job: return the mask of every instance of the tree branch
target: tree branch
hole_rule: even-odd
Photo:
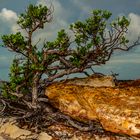
[[[46,82],[50,82],[54,80],[55,79],[62,77],[62,76],[74,73],[82,72],[83,70],[83,68],[73,68],[75,69],[71,69],[65,70],[57,74],[46,79],[45,80]]]

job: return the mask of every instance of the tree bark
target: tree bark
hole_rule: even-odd
[[[37,102],[38,94],[37,96],[38,90],[36,84],[34,82],[32,89],[32,106],[33,108],[37,108]]]
[[[38,71],[34,76],[33,80],[32,91],[32,106],[33,108],[37,108],[38,102],[38,85],[40,78]]]

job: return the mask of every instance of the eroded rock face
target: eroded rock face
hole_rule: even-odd
[[[79,78],[69,79],[63,82],[63,80],[61,83],[76,85],[81,85],[93,87],[113,87],[115,86],[114,77],[109,75],[110,76],[105,76],[93,74],[93,75],[90,76],[86,78]]]
[[[99,87],[101,88],[94,87],[75,85],[68,85],[64,83],[59,83],[61,84],[56,83],[49,86],[46,90],[46,94],[54,106],[59,109],[66,114],[78,120],[85,121],[83,122],[90,120],[99,120],[103,127],[105,129],[112,132],[118,133],[122,133],[127,134],[131,136],[136,136],[138,139],[140,136],[140,87],[127,87],[123,88],[111,87]]]

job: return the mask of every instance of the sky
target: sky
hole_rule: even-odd
[[[5,34],[17,33],[20,29],[16,23],[18,18],[19,14],[24,13],[26,9],[29,4],[33,4],[37,5],[40,4],[49,6],[53,3],[54,10],[52,23],[46,25],[44,29],[37,32],[34,37],[34,41],[38,41],[39,38],[49,40],[54,40],[57,34],[60,29],[68,29],[70,24],[79,20],[85,20],[90,14],[92,10],[96,9],[100,9],[109,10],[112,14],[111,20],[115,19],[116,17],[124,15],[129,18],[131,22],[129,27],[128,36],[129,40],[133,43],[137,38],[140,34],[140,0],[0,0],[0,44],[2,44],[1,36]],[[125,80],[130,79],[140,79],[140,45],[128,52],[116,53],[110,60],[106,65],[94,67],[95,72],[100,72],[109,75],[113,73],[117,73],[120,75],[116,78]],[[5,48],[0,47],[0,80],[9,80],[9,68],[15,55],[15,54],[11,52]]]

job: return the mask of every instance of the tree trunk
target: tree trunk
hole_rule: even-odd
[[[33,108],[37,108],[38,102],[38,87],[40,77],[39,74],[40,73],[36,73],[34,76],[33,80],[32,93],[32,106]]]
[[[33,108],[37,108],[37,102],[38,94],[37,96],[38,92],[38,91],[36,83],[34,81],[32,89],[32,106]]]

